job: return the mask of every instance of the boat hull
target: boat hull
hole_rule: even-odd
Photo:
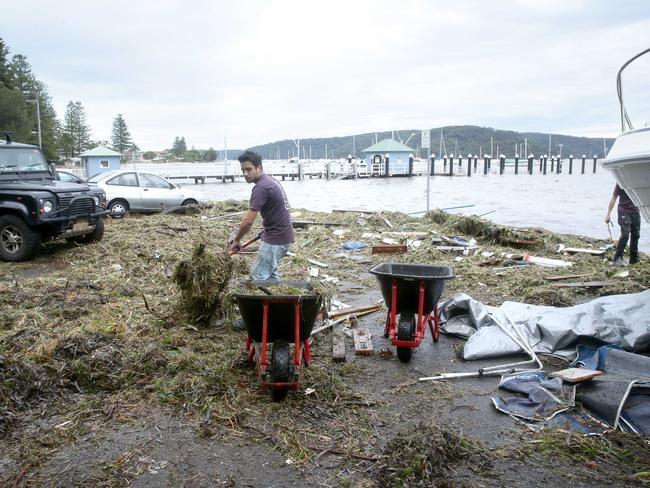
[[[622,133],[616,140],[602,164],[605,169],[610,170],[621,188],[623,188],[638,207],[646,222],[650,223],[650,127]]]

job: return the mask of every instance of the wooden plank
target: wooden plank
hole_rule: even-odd
[[[383,235],[404,238],[416,238],[427,237],[431,234],[429,232],[409,231],[386,231],[381,233]]]
[[[563,283],[554,283],[551,285],[555,287],[566,288],[598,288],[611,285],[612,283],[609,281],[592,281],[590,282],[585,282]]]
[[[558,377],[567,382],[571,383],[575,383],[591,379],[595,377],[603,374],[603,372],[598,370],[594,370],[581,368],[570,368],[559,371],[550,373],[548,377]]]
[[[332,212],[335,213],[357,213],[370,214],[374,214],[378,213],[376,211],[372,211],[356,209],[333,209]]]
[[[386,244],[382,245],[376,245],[372,246],[371,251],[372,254],[387,253],[402,253],[407,252],[407,246],[400,244]]]
[[[345,337],[343,333],[339,330],[332,334],[332,357],[334,362],[344,362],[346,359],[346,348]]]
[[[544,276],[544,279],[550,281],[558,281],[568,279],[575,279],[590,276],[590,274],[575,274],[571,275],[560,275]]]
[[[313,221],[303,221],[293,220],[291,225],[295,228],[306,228],[312,225],[324,226],[331,227],[341,226],[344,224],[338,223],[321,222]]]
[[[313,264],[313,265],[325,268],[329,267],[329,265],[325,263],[320,262],[312,259],[307,259],[308,263]]]
[[[353,336],[355,349],[355,353],[359,355],[372,355],[373,351],[372,342],[372,338],[370,332],[366,329],[362,329],[358,330],[353,330]]]
[[[328,318],[333,319],[350,315],[365,315],[369,313],[377,311],[381,309],[381,305],[377,304],[373,304],[369,305],[357,306],[343,308],[332,310],[328,312]]]
[[[600,256],[598,255],[602,255],[607,251],[601,250],[582,248],[564,248],[560,250],[562,251],[561,252],[569,254],[580,253],[585,253]]]

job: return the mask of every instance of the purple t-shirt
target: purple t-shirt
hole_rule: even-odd
[[[272,177],[263,173],[252,189],[249,208],[260,212],[263,220],[264,231],[261,240],[273,245],[284,245],[293,243],[294,239],[294,234],[289,209],[290,208],[288,200],[282,186]]]
[[[624,190],[616,183],[615,189],[615,193],[619,198],[618,208],[617,209],[619,214],[634,214],[639,213],[639,209],[634,204],[630,198]]]

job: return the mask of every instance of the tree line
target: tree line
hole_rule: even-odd
[[[85,109],[80,101],[69,101],[62,122],[58,119],[52,103],[52,99],[44,83],[38,80],[25,56],[20,54],[9,56],[10,51],[4,40],[0,37],[0,130],[12,131],[12,140],[36,145],[40,144],[46,159],[53,161],[77,157],[86,150],[99,146],[106,146],[122,154],[137,149],[122,114],[118,114],[113,121],[111,137],[110,141],[93,140]]]

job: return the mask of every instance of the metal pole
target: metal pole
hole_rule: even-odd
[[[435,159],[435,155],[431,154],[431,156],[429,159],[429,165],[427,173],[427,180],[426,203],[426,207],[427,213],[430,209],[430,177],[433,170],[433,167]]]
[[[42,148],[42,140],[41,127],[40,106],[40,91],[39,89],[36,93],[36,101],[37,119],[38,141],[39,148],[43,149]]]

